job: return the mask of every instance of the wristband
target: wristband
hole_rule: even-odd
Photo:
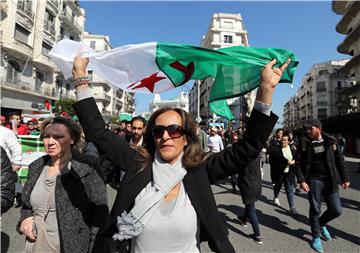
[[[74,79],[74,85],[75,89],[80,86],[83,85],[89,85],[87,86],[92,87],[92,85],[88,78],[89,77],[81,77]]]

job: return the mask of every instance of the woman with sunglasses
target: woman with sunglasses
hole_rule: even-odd
[[[73,71],[78,101],[73,105],[78,116],[87,140],[95,143],[100,151],[117,167],[125,168],[125,175],[118,190],[116,198],[110,214],[98,233],[93,252],[200,252],[200,242],[207,241],[214,252],[236,252],[228,239],[226,227],[217,209],[216,204],[211,188],[212,184],[242,170],[256,158],[275,125],[277,118],[270,110],[273,92],[289,62],[284,63],[280,68],[272,68],[277,60],[270,61],[265,67],[261,74],[262,81],[257,93],[257,102],[251,116],[243,139],[231,147],[209,157],[204,157],[196,130],[195,124],[189,113],[177,108],[165,108],[157,110],[150,118],[144,136],[144,147],[130,147],[128,143],[114,136],[112,132],[106,129],[103,119],[91,94],[91,90],[86,79],[88,58],[75,57]]]

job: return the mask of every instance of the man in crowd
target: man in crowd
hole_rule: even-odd
[[[197,123],[196,125],[197,129],[197,134],[200,140],[202,149],[204,150],[202,151],[206,153],[209,152],[208,141],[208,137],[205,131],[201,128],[200,124]]]
[[[134,145],[141,146],[143,142],[143,135],[145,131],[146,123],[146,122],[144,118],[140,116],[138,116],[131,119],[131,135],[128,135],[127,139],[129,143]]]
[[[316,119],[306,120],[305,126],[308,136],[297,149],[300,153],[299,160],[297,164],[297,177],[302,189],[308,192],[308,197],[310,204],[309,218],[313,238],[311,246],[318,252],[323,252],[323,248],[321,243],[320,234],[327,241],[331,241],[331,235],[327,229],[326,224],[342,214],[341,204],[337,182],[339,177],[343,189],[349,188],[350,184],[349,177],[343,155],[340,151],[335,138],[322,132],[322,123]],[[321,207],[322,197],[327,205],[327,209],[320,217],[321,211]]]
[[[6,126],[7,128],[12,129],[13,132],[17,135],[28,135],[28,129],[27,125],[22,123],[22,121],[21,116],[15,113],[11,113],[9,117],[9,125]]]
[[[222,139],[218,134],[218,130],[219,131],[214,125],[210,130],[210,135],[208,140],[208,144],[210,149],[210,152],[217,153],[224,149],[224,147]]]
[[[0,145],[5,151],[11,163],[12,169],[15,173],[17,171],[21,168],[22,160],[22,152],[20,143],[19,143],[17,138],[13,131],[9,129],[2,126],[0,126]],[[21,194],[19,191],[16,196],[16,207],[20,207],[22,203],[21,198]]]
[[[279,128],[280,129],[277,129],[274,136],[270,139],[267,150],[269,155],[270,173],[271,179],[273,186],[275,185],[277,174],[276,176],[277,170],[277,165],[278,167],[277,161],[278,161],[277,157],[281,157],[282,156],[281,145],[281,141],[283,133],[283,129]],[[274,203],[278,205],[280,203]]]
[[[0,124],[1,126],[5,126],[6,124],[6,120],[5,116],[1,115],[0,118]]]

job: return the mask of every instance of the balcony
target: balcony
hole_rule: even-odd
[[[67,3],[67,4],[80,15],[81,13],[80,5],[78,0],[69,0],[65,2]]]
[[[348,35],[341,44],[337,47],[337,51],[340,53],[345,54],[351,54],[350,50],[350,46],[358,41],[360,37],[360,22],[359,22]]]
[[[107,103],[110,103],[111,99],[111,97],[107,94],[104,92],[94,92],[94,96],[95,100],[101,100]]]
[[[338,33],[347,34],[348,32],[348,26],[351,21],[356,18],[356,16],[360,9],[360,3],[359,1],[355,1],[352,3],[348,3],[348,4],[342,18],[338,24],[336,26],[336,30]]]
[[[17,12],[19,15],[19,21],[25,25],[25,26],[29,27],[30,24],[32,27],[34,20],[34,13],[32,10],[32,1],[18,1],[17,6]]]
[[[0,76],[0,81],[3,86],[3,87],[7,87],[18,92],[25,93],[33,95],[42,97],[43,96],[53,99],[55,95],[55,93],[52,88],[52,87],[49,86],[49,84],[44,83],[40,86],[35,87],[34,83],[28,83],[30,82],[24,80],[20,77],[21,78],[7,78],[4,76]]]
[[[55,23],[48,22],[44,22],[44,31],[54,36],[54,40],[55,38]]]
[[[65,11],[63,11],[59,16],[59,17],[61,21],[64,25],[66,27],[72,31],[77,34],[81,34],[82,32],[82,28],[75,19],[75,17],[69,14]]]
[[[8,9],[8,3],[7,5],[6,0],[0,0],[0,11],[4,13],[7,13]]]
[[[56,9],[57,10],[58,10],[59,4],[60,3],[56,0],[48,0],[47,2],[50,7],[51,5],[51,7]]]
[[[16,39],[14,38],[12,42],[3,42],[2,44],[2,48],[4,51],[8,51],[10,53],[16,58],[18,58],[23,59],[25,55],[26,59],[29,57],[32,57],[33,53],[33,49],[31,46],[24,42]]]
[[[45,69],[52,71],[53,71],[58,68],[57,67],[54,62],[50,59],[48,55],[41,53],[35,58],[33,60],[34,65],[37,66],[41,65],[40,68]]]

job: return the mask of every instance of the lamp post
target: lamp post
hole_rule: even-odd
[[[200,87],[201,81],[199,80],[196,81],[197,87],[197,115],[196,120],[199,124],[202,120],[202,119],[200,115]]]

